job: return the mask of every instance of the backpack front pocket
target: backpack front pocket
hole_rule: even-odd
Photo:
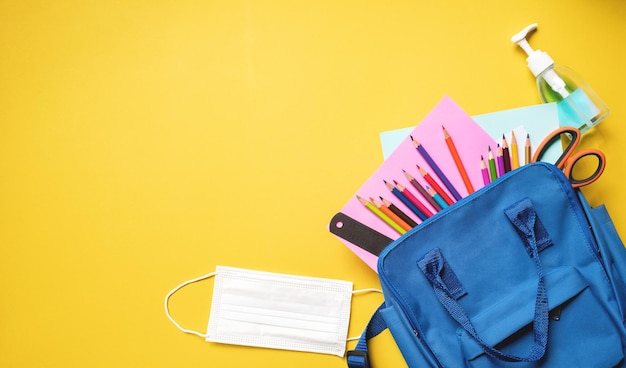
[[[612,367],[618,364],[623,358],[620,333],[610,314],[594,295],[587,282],[578,270],[572,267],[561,267],[545,275],[545,281],[548,294],[549,313],[548,340],[545,355],[537,362],[506,362],[489,356],[477,342],[462,328],[457,329],[457,336],[468,366],[476,368],[499,367],[535,367],[539,366],[580,367]],[[535,305],[533,295],[537,286],[532,281],[524,284],[487,310],[470,318],[474,326],[483,340],[500,350],[514,356],[525,355],[533,342],[533,317]]]

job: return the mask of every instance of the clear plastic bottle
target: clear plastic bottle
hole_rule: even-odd
[[[596,125],[609,115],[610,111],[606,105],[584,79],[571,69],[554,63],[553,59],[546,53],[540,50],[533,50],[525,39],[529,33],[537,28],[537,24],[531,24],[512,37],[512,41],[522,48],[528,55],[527,59],[528,67],[536,78],[539,92],[542,102],[556,102],[558,106],[559,121],[561,126],[573,126],[579,128],[583,134],[590,128]]]

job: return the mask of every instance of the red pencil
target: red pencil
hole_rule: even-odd
[[[420,173],[424,178],[437,193],[443,198],[446,203],[450,205],[454,203],[454,202],[432,177],[423,169],[418,165],[416,165]]]
[[[404,170],[403,171],[407,179],[418,191],[433,207],[436,211],[440,211],[442,209],[436,201],[432,198],[424,187],[410,174]]]
[[[430,217],[434,214],[422,203],[407,189],[405,187],[398,183],[394,180],[394,183],[400,192],[406,196],[419,210],[423,212],[426,217]]]

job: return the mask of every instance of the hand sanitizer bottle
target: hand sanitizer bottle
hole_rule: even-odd
[[[557,102],[560,126],[575,126],[583,133],[600,122],[611,112],[606,105],[585,81],[571,69],[554,63],[553,59],[545,52],[538,49],[533,50],[526,39],[529,33],[537,29],[537,24],[531,24],[512,37],[512,41],[522,48],[528,56],[526,60],[529,68],[536,78],[541,100],[545,103]]]

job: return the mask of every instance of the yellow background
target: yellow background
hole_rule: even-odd
[[[446,94],[472,115],[539,103],[539,98],[522,52],[509,38],[531,22],[540,24],[530,43],[581,74],[613,110],[611,116],[584,139],[585,146],[601,148],[610,160],[602,179],[584,190],[592,204],[606,203],[619,231],[626,233],[623,151],[626,143],[626,50],[626,2],[620,0],[488,1],[131,1],[0,1],[0,338],[0,367],[345,367],[345,360],[333,356],[212,344],[177,330],[165,317],[162,300],[168,291],[181,282],[213,271],[219,265],[354,281],[356,288],[379,287],[377,276],[327,231],[327,223],[382,161],[378,132],[415,125]],[[206,331],[213,281],[191,285],[171,298],[171,312],[184,327]],[[376,367],[401,367],[405,365],[388,332],[372,342],[372,360]],[[375,294],[354,297],[349,335],[357,336],[382,298]]]

